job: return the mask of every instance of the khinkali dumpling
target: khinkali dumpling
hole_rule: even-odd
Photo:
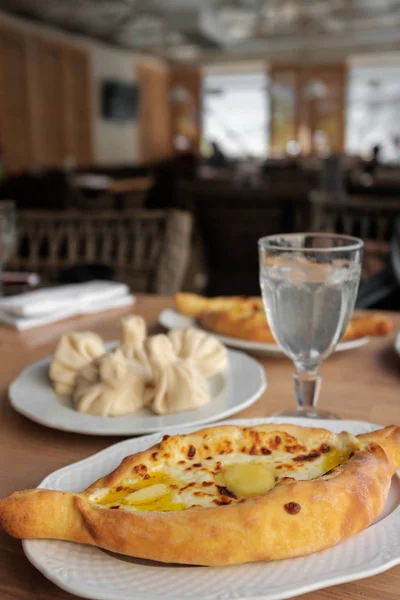
[[[146,322],[142,316],[132,314],[126,316],[121,319],[121,328],[122,332],[121,341],[121,345],[128,353],[130,348],[132,353],[137,347],[142,347],[147,334]]]
[[[146,338],[147,332],[146,322],[143,317],[136,315],[129,315],[122,318],[121,323],[122,335],[120,348],[126,358],[140,364],[146,372],[146,377],[151,378],[151,367],[144,346],[144,342]]]
[[[228,354],[226,348],[213,336],[196,328],[187,328],[189,329],[171,330],[168,335],[176,354],[182,359],[190,361],[207,377],[212,377],[225,368],[228,362]]]
[[[145,372],[140,365],[127,359],[120,348],[115,350],[96,359],[82,369],[77,376],[76,386],[73,397],[74,406],[78,411],[100,416],[122,416],[135,411],[143,406],[145,388],[147,380]]]
[[[151,386],[146,389],[146,403],[153,412],[161,415],[195,409],[207,404],[210,398],[207,380],[192,362],[181,360],[174,351],[171,341],[166,335],[160,334],[147,339],[145,344],[153,375]]]
[[[105,347],[101,338],[95,333],[87,331],[68,333],[61,337],[54,353],[50,367],[49,376],[57,393],[61,395],[71,395],[75,385],[77,373],[81,369],[95,358],[105,353]]]

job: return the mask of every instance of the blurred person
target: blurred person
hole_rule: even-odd
[[[375,174],[378,166],[379,166],[379,156],[383,147],[379,144],[373,145],[373,147],[371,152],[372,156],[370,160],[365,162],[364,165],[363,172],[360,178],[362,184],[366,187],[373,185],[374,179]]]
[[[373,146],[372,151],[372,156],[369,162],[369,172],[373,175],[375,171],[379,164],[380,160],[379,156],[381,153],[382,148],[380,144],[377,144]]]
[[[378,164],[379,162],[379,155],[381,151],[382,148],[380,144],[376,144],[372,149],[372,157],[371,161],[375,164]]]
[[[211,143],[211,153],[207,160],[207,164],[214,167],[226,167],[228,164],[228,160],[226,156],[220,147],[217,142],[213,141]]]

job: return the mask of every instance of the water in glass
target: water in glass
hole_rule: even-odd
[[[283,255],[261,266],[260,275],[261,288],[270,326],[277,341],[285,353],[290,356],[297,366],[305,370],[313,370],[331,353],[342,336],[354,308],[360,276],[360,264],[347,264],[341,260],[336,264],[320,264],[306,260],[301,257]]]

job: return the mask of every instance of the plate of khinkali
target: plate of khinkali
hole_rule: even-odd
[[[121,340],[105,343],[96,333],[88,331],[71,332],[61,337],[52,356],[27,367],[9,387],[10,402],[15,410],[34,421],[52,428],[79,433],[98,435],[137,435],[164,430],[169,427],[201,425],[228,417],[246,408],[256,401],[266,388],[266,380],[263,368],[256,360],[241,352],[229,350],[213,336],[196,328],[186,328],[148,337],[144,319],[136,315],[130,315],[121,319]]]

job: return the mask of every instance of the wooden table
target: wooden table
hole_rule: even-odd
[[[114,194],[119,194],[132,192],[136,191],[140,191],[144,192],[149,190],[149,188],[153,185],[153,181],[152,177],[145,176],[143,177],[130,178],[118,179],[113,179],[107,187],[107,191]]]
[[[95,453],[121,439],[112,437],[94,437],[60,432],[38,425],[15,413],[7,402],[7,387],[22,368],[52,352],[60,335],[72,329],[91,329],[97,331],[106,341],[118,337],[119,317],[131,310],[126,309],[73,319],[53,325],[22,333],[0,326],[0,346],[2,359],[0,363],[0,422],[1,426],[0,443],[0,498],[15,490],[34,487],[50,472]],[[373,339],[369,344],[357,350],[333,354],[322,367],[323,383],[320,404],[322,408],[334,410],[343,418],[367,420],[384,425],[395,423],[400,424],[400,361],[393,349],[393,338]],[[69,600],[74,597],[59,589],[39,573],[24,556],[20,541],[12,539],[0,530],[0,600]],[[342,585],[300,596],[301,600],[398,600],[400,593],[400,566],[383,574],[357,582]],[[293,404],[292,376],[293,367],[287,358],[265,358],[262,362],[266,369],[268,380],[268,389],[258,402],[238,415],[244,417],[268,416],[277,409]],[[161,309],[173,305],[170,298],[139,296],[135,310],[146,317],[152,332],[156,330],[157,316]],[[400,328],[400,312],[394,315],[396,326]]]

